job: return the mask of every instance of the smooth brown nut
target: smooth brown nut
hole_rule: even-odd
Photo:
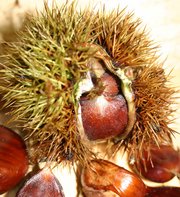
[[[51,197],[64,197],[64,195],[62,187],[59,182],[53,174],[49,168],[45,168],[41,170],[29,179],[19,191],[16,196],[17,197],[44,197],[42,196]]]
[[[143,177],[154,182],[158,182],[161,183],[166,182],[172,179],[175,175],[179,173],[180,165],[180,153],[174,149],[170,146],[164,145],[159,146],[161,147],[153,146],[152,146],[149,153],[150,153],[150,157],[148,157],[148,151],[143,150],[143,159],[141,160],[140,161],[138,165],[136,161],[132,167],[132,168],[139,172]]]
[[[19,183],[25,175],[27,171],[28,167],[28,157],[25,144],[21,137],[16,133],[8,128],[4,127],[5,126],[0,126],[0,194],[1,194],[11,189]]]
[[[112,163],[108,161],[102,160],[93,160],[90,166],[83,169],[81,176],[82,190],[86,197],[119,197],[117,196],[126,197],[134,197],[132,196],[144,197],[146,192],[146,187],[143,182],[136,174],[132,173],[127,170]]]
[[[112,97],[106,97],[102,95],[89,100],[84,99],[80,101],[81,106],[82,120],[84,130],[86,135],[89,140],[93,140],[106,139],[110,138],[123,134],[124,131],[127,125],[128,119],[128,112],[126,102],[123,96],[119,95]]]

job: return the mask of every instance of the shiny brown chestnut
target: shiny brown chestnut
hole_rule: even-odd
[[[145,197],[179,197],[180,195],[180,187],[151,187],[147,189],[147,192]]]
[[[4,193],[11,189],[19,183],[25,175],[27,171],[28,167],[28,156],[25,143],[21,137],[16,133],[10,129],[3,126],[0,126],[0,194]]]
[[[34,175],[29,179],[27,181],[23,186],[18,192],[16,195],[16,197],[44,197],[42,196],[51,197],[64,197],[64,195],[63,190],[61,185],[52,172],[49,168],[44,168]]]
[[[87,167],[82,170],[81,179],[82,188],[83,192],[86,197],[119,197],[117,196],[126,197],[134,197],[132,196],[144,197],[146,192],[146,187],[142,180],[135,174],[123,168],[108,161],[104,160],[92,160],[90,166]]]
[[[114,137],[123,133],[125,128],[127,124],[128,116],[127,112],[127,108],[125,100],[121,95],[118,95],[112,98],[110,97],[105,97],[102,95],[90,100],[81,100],[82,120],[84,129],[88,139],[91,140],[95,140],[106,139]]]
[[[179,151],[176,151],[173,147],[166,145],[165,145],[158,146],[152,146],[149,153],[148,153],[147,149],[143,151],[143,159],[140,160],[138,164],[136,160],[132,165],[132,163],[130,164],[132,168],[133,169],[137,172],[139,173],[145,178],[151,181],[161,183],[166,182],[172,179],[175,175],[179,173],[180,165],[180,156]]]
[[[110,75],[106,73],[104,73],[100,79],[104,88],[101,95],[98,95],[90,99],[88,97],[84,97],[82,96],[80,101],[82,118],[83,127],[87,137],[90,140],[102,140],[114,137],[123,133],[127,125],[128,119],[128,111],[126,102],[123,96],[119,94],[118,93],[118,86],[115,79]]]

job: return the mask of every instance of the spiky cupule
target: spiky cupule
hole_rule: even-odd
[[[6,48],[11,55],[6,57],[9,63],[2,66],[6,73],[1,70],[1,75],[4,80],[5,84],[1,89],[5,93],[6,106],[12,107],[13,118],[16,119],[24,124],[24,128],[28,133],[26,138],[29,138],[33,148],[33,158],[40,160],[51,157],[60,160],[64,157],[66,158],[74,156],[73,159],[86,160],[85,159],[90,152],[83,144],[79,142],[80,137],[77,129],[77,125],[76,121],[78,104],[75,98],[76,89],[83,76],[87,73],[88,69],[86,65],[86,61],[95,52],[87,47],[79,46],[81,43],[93,41],[93,37],[89,35],[92,26],[91,17],[85,17],[85,13],[77,14],[72,7],[63,6],[60,10],[51,10],[46,7],[46,11],[44,15],[40,15],[34,18],[32,16],[28,19],[26,27],[24,31],[20,32],[18,43],[13,43]]]
[[[173,115],[176,110],[172,108],[172,105],[175,101],[175,95],[176,91],[170,84],[170,76],[166,76],[165,72],[162,67],[164,65],[158,64],[151,64],[150,66],[144,67],[135,80],[134,79],[133,86],[134,92],[136,96],[135,100],[136,112],[136,122],[132,131],[131,135],[126,142],[127,144],[131,144],[131,148],[130,153],[138,162],[142,155],[142,151],[145,150],[149,151],[152,146],[158,146],[162,144],[167,144],[173,147],[171,138],[174,132],[175,131],[168,126],[173,122]]]
[[[152,140],[158,143],[164,140],[170,141],[170,135],[172,131],[168,126],[169,122],[168,116],[171,115],[171,109],[172,97],[174,90],[166,85],[167,80],[163,69],[161,63],[158,63],[158,56],[156,55],[157,47],[148,37],[145,30],[140,30],[140,20],[133,20],[133,14],[125,14],[125,10],[115,10],[108,14],[101,12],[94,13],[90,10],[76,11],[74,4],[70,5],[65,5],[60,8],[50,9],[46,7],[45,13],[34,17],[30,16],[27,21],[26,28],[19,33],[19,38],[18,42],[9,44],[7,48],[7,55],[0,71],[0,76],[3,81],[0,85],[0,91],[3,93],[6,107],[11,107],[13,118],[23,123],[23,126],[32,149],[32,156],[33,160],[40,161],[47,158],[59,161],[63,159],[78,161],[85,163],[89,161],[94,155],[90,148],[82,141],[78,128],[77,122],[78,114],[78,102],[76,99],[76,94],[79,83],[89,70],[87,66],[87,62],[96,52],[93,48],[84,43],[100,45],[108,53],[112,60],[113,65],[118,68],[131,68],[134,75],[132,85],[135,95],[136,117],[137,120],[128,138],[124,139],[124,144],[136,155],[141,151],[143,146],[150,144]],[[119,147],[116,143],[115,147]]]

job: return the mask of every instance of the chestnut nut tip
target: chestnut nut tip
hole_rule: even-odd
[[[104,73],[101,78],[101,79],[104,89],[102,94],[105,96],[109,96],[112,97],[117,95],[119,91],[117,82],[116,81],[114,77],[107,73]]]

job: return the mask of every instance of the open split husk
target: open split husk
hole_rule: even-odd
[[[174,110],[170,107],[174,100],[173,96],[175,91],[172,87],[168,86],[168,79],[163,68],[163,63],[158,61],[159,56],[157,54],[158,47],[149,38],[145,29],[141,30],[141,23],[139,19],[135,20],[133,14],[126,14],[125,10],[115,10],[108,14],[101,12],[93,12],[93,10],[84,10],[77,12],[74,4],[52,9],[46,8],[44,13],[35,17],[29,16],[26,23],[26,27],[19,34],[19,41],[5,44],[6,54],[3,58],[3,62],[0,66],[0,77],[2,81],[0,85],[0,92],[5,103],[4,107],[10,107],[13,120],[18,121],[25,139],[29,142],[29,149],[31,153],[32,162],[48,160],[78,162],[86,164],[93,158],[99,155],[92,150],[88,143],[82,140],[79,122],[79,104],[80,92],[82,80],[87,78],[87,74],[90,70],[88,63],[91,58],[102,59],[106,68],[114,75],[118,76],[120,82],[123,95],[126,99],[129,111],[128,115],[129,119],[127,127],[123,136],[119,136],[106,142],[109,156],[113,155],[114,149],[118,151],[120,147],[124,147],[135,157],[141,155],[142,147],[148,147],[152,142],[158,144],[165,141],[171,144],[171,135],[174,131],[168,126],[171,122],[171,116]],[[97,145],[93,142],[93,146]]]

